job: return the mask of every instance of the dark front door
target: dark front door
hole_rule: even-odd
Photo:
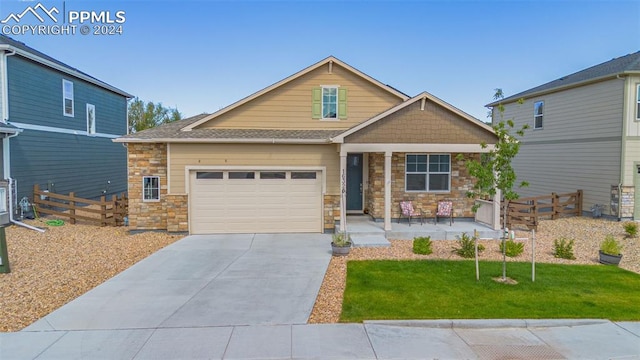
[[[347,181],[346,198],[347,196],[346,205],[347,211],[363,211],[363,154],[347,154]]]

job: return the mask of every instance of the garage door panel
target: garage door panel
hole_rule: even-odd
[[[228,179],[228,175],[221,179],[196,179],[195,172],[190,175],[190,214],[189,218],[191,230],[193,234],[214,233],[291,232],[320,232],[322,223],[322,206],[321,177],[318,172],[316,179],[292,179],[289,173],[285,179]]]

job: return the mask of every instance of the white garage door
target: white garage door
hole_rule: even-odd
[[[200,170],[190,172],[189,207],[190,230],[192,234],[223,233],[243,233],[322,232],[322,188],[321,171],[204,171]]]

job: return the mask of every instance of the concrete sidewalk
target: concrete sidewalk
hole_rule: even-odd
[[[368,322],[362,324],[274,325],[98,330],[74,331],[28,331],[0,334],[0,359],[7,359],[477,359],[640,359],[640,323],[628,322],[615,323],[604,320],[436,320],[438,321]]]

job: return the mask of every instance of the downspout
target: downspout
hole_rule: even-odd
[[[9,182],[8,194],[9,206],[9,219],[11,223],[44,233],[45,230],[32,226],[16,220],[13,217],[14,212],[13,205],[13,194],[12,190],[14,181],[11,177],[10,158],[10,149],[9,144],[10,138],[17,136],[18,132],[2,139],[3,143],[3,164],[4,168],[3,171],[5,176]],[[8,108],[8,86],[7,65],[6,58],[9,56],[15,55],[16,51],[10,48],[9,47],[8,52],[3,52],[2,57],[2,76],[3,80],[0,86],[2,86],[1,92],[2,92],[0,101],[2,102],[2,118],[0,121],[6,123],[9,115]]]
[[[12,185],[14,180],[12,178],[8,178],[9,182],[9,216],[10,222],[23,227],[43,233],[46,231],[44,230],[27,224],[16,220],[13,217],[14,210],[13,207],[13,200],[12,196],[13,196],[11,189],[12,189]]]

